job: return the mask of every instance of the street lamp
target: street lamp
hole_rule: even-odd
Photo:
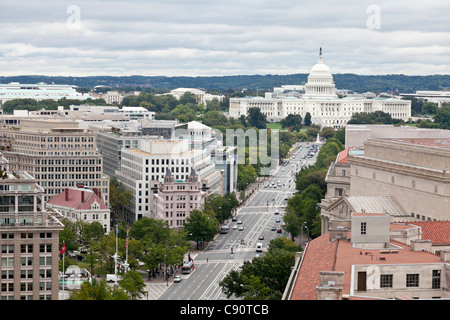
[[[307,241],[306,239],[307,243],[309,239],[309,230],[306,224],[306,220],[304,223],[303,221],[302,228],[302,238],[303,236],[303,228],[306,228],[307,232]]]

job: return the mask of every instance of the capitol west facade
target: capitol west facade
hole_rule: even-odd
[[[323,57],[320,49],[318,63],[311,68],[307,83],[303,86],[283,86],[279,88],[274,88],[274,92],[266,94],[264,98],[258,97],[230,98],[229,115],[237,119],[242,115],[247,116],[248,109],[254,107],[258,107],[268,120],[276,122],[284,118],[290,114],[299,114],[303,120],[308,111],[311,115],[313,123],[320,125],[322,127],[326,126],[336,128],[344,127],[351,118],[354,113],[363,112],[374,112],[379,110],[390,114],[392,118],[401,119],[407,121],[411,116],[411,101],[388,97],[384,98],[379,97],[369,98],[361,96],[339,98],[335,86],[331,72],[327,65],[323,64]]]

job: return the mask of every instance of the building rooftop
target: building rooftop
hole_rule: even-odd
[[[409,222],[409,226],[416,226],[421,227],[422,231],[422,239],[431,240],[434,245],[450,245],[450,221],[412,221],[414,222]],[[392,229],[392,224],[391,227]]]
[[[371,196],[367,197],[361,196],[345,196],[341,200],[348,202],[354,212],[369,213],[377,213],[388,214],[392,216],[404,216],[407,214],[404,210],[393,196]],[[337,204],[338,202],[334,203]]]
[[[309,242],[305,250],[290,297],[291,300],[317,300],[316,288],[320,285],[320,271],[335,271],[344,273],[342,291],[342,295],[350,295],[350,299],[358,299],[358,297],[352,296],[352,269],[354,265],[408,264],[442,263],[440,257],[429,252],[423,251],[412,251],[410,247],[404,244],[392,241],[396,248],[397,253],[386,254],[380,249],[364,249],[355,247],[352,242],[345,239],[336,240],[330,242],[328,232]],[[380,260],[381,257],[385,258]]]
[[[414,145],[424,146],[437,148],[450,149],[450,139],[446,138],[439,139],[433,138],[382,138],[384,139],[379,139],[381,140],[394,142],[403,144]]]
[[[67,207],[78,210],[90,210],[93,203],[97,202],[99,206],[99,209],[108,209],[101,198],[92,190],[83,188],[69,188],[57,195],[51,198],[48,202],[49,205],[53,205]]]

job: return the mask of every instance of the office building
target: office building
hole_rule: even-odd
[[[123,123],[110,124],[103,127],[92,125],[88,127],[92,130],[96,132],[98,150],[103,156],[105,174],[111,177],[115,177],[115,171],[121,169],[121,154],[123,148],[130,149],[138,149],[140,139],[173,139],[175,131],[178,121],[152,120],[136,120]]]
[[[51,84],[42,83],[32,84],[23,84],[16,82],[12,82],[8,84],[0,84],[0,105],[5,103],[7,101],[17,99],[32,99],[40,101],[41,100],[58,100],[62,98],[80,100],[85,100],[92,97],[88,94],[77,92],[76,87],[71,85]]]
[[[201,184],[194,169],[192,169],[188,177],[184,180],[175,180],[171,172],[170,167],[168,167],[165,173],[164,181],[159,183],[157,193],[153,194],[151,217],[155,219],[162,220],[168,223],[169,227],[174,228],[182,228],[189,217],[192,210],[201,210],[205,200],[206,192],[202,191]]]
[[[0,296],[2,300],[58,300],[59,262],[59,233],[64,227],[58,219],[56,211],[45,207],[44,190],[30,174],[23,172],[1,171],[0,184],[0,226],[1,248],[0,257],[1,261]]]
[[[341,152],[336,163],[330,166],[326,180],[330,184],[325,198],[318,205],[321,209],[321,219],[322,233],[326,233],[333,220],[349,221],[351,213],[357,210],[366,210],[366,212],[389,214],[398,221],[412,220],[425,221],[448,220],[448,213],[446,209],[450,203],[450,194],[449,190],[450,182],[450,139],[430,138],[380,138],[366,140],[363,148],[350,148],[346,151]],[[346,165],[345,178],[334,173],[337,167],[341,168]],[[342,191],[342,197],[339,193],[339,187]]]
[[[133,202],[129,213],[131,222],[142,217],[150,217],[152,194],[157,193],[158,191],[159,182],[164,181],[166,170],[170,166],[171,173],[175,181],[182,181],[187,179],[192,168],[196,171],[201,182],[201,188],[209,194],[214,193],[221,194],[222,187],[222,175],[220,171],[215,169],[215,165],[211,160],[210,156],[203,151],[190,148],[190,141],[186,139],[178,140],[141,139],[139,149],[122,149],[121,160],[121,169],[116,171],[116,177],[126,188],[132,191],[133,195]]]
[[[22,121],[20,126],[3,126],[0,130],[0,146],[4,148],[4,157],[8,159],[11,171],[25,171],[34,177],[39,185],[44,188],[46,201],[70,187],[75,187],[80,183],[89,188],[96,188],[100,190],[105,204],[109,205],[109,177],[103,173],[103,155],[97,151],[96,135],[90,131],[80,128],[78,122],[72,121],[57,120],[29,121]]]

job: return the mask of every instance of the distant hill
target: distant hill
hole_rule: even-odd
[[[44,82],[50,84],[70,84],[85,88],[92,88],[100,85],[109,86],[113,88],[144,89],[150,88],[170,90],[180,87],[200,88],[219,91],[248,89],[270,90],[274,87],[284,85],[306,83],[308,74],[293,74],[291,75],[247,75],[225,76],[174,77],[156,76],[89,76],[85,77],[59,76],[47,76],[31,75],[0,77],[0,83],[4,84],[9,82],[32,83]],[[387,92],[412,93],[418,90],[442,90],[450,87],[450,75],[409,76],[403,75],[376,75],[334,74],[335,88],[352,90],[358,92]]]

